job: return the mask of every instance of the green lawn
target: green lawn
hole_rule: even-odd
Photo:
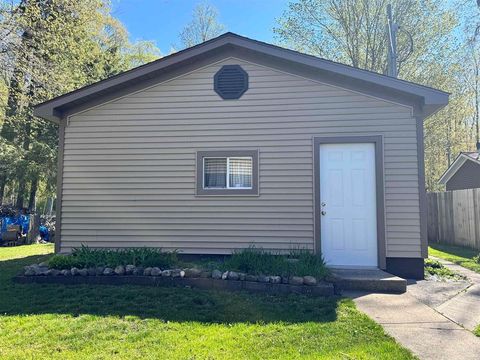
[[[0,359],[9,359],[236,359],[413,359],[413,355],[385,334],[382,328],[357,310],[351,300],[338,298],[311,298],[297,295],[287,296],[272,296],[206,291],[183,288],[174,288],[94,286],[68,286],[40,284],[13,284],[10,278],[25,265],[45,260],[49,255],[37,255],[51,252],[53,248],[43,245],[31,245],[14,248],[0,248]]]
[[[479,254],[479,251],[474,250],[467,248],[449,245],[439,244],[431,244],[429,248],[429,255],[447,260],[448,261],[452,262],[476,272],[480,274],[480,264],[476,262],[473,258]]]

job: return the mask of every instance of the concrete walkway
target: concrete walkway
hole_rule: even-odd
[[[434,258],[442,263],[442,264],[455,272],[467,277],[470,283],[470,285],[462,291],[458,292],[457,294],[441,304],[435,307],[435,309],[446,317],[469,330],[472,331],[480,324],[480,275],[470,270],[442,259]]]
[[[480,339],[470,332],[480,323],[480,275],[472,271],[442,259],[436,259],[445,266],[467,278],[465,281],[413,281],[409,283],[406,293],[399,295],[386,294],[344,293],[353,298],[358,308],[384,327],[385,331],[421,359],[429,360],[480,359]]]
[[[461,360],[480,360],[480,339],[467,330],[417,299],[408,292],[400,295],[390,294],[376,294],[344,293],[353,298],[358,308],[369,316],[383,327],[387,333],[393,337],[401,344],[412,351],[415,355],[424,360]]]

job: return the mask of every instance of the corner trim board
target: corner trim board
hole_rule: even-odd
[[[377,243],[378,263],[379,269],[386,269],[386,237],[385,214],[385,198],[383,141],[383,135],[368,135],[366,136],[337,136],[327,137],[313,136],[313,143],[314,175],[313,177],[314,185],[314,226],[315,250],[317,254],[321,254],[320,207],[320,159],[319,152],[321,144],[350,143],[374,143],[375,147],[376,188],[376,204],[377,226]]]
[[[64,156],[65,138],[65,134],[66,122],[69,120],[66,118],[62,118],[60,122],[58,130],[59,134],[58,152],[57,179],[57,187],[56,191],[57,195],[56,206],[56,216],[55,239],[55,253],[61,253],[61,234],[62,212],[63,181]]]
[[[416,120],[417,144],[417,156],[418,178],[419,209],[420,231],[420,252],[422,258],[428,258],[427,219],[427,203],[425,179],[424,148],[424,115],[415,110],[416,114],[415,118]]]

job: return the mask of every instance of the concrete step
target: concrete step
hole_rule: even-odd
[[[381,270],[377,269],[331,269],[331,274],[327,280],[333,283],[335,288],[336,293],[340,294],[343,290],[357,290],[366,291],[374,293],[402,293],[406,292],[407,285],[407,281],[404,279]]]

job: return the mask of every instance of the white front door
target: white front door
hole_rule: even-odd
[[[371,143],[347,143],[345,144],[321,144],[319,149],[320,153],[320,210],[321,244],[322,254],[329,266],[352,267],[358,266],[373,267],[378,267],[377,246],[376,197],[375,155],[375,145]]]

